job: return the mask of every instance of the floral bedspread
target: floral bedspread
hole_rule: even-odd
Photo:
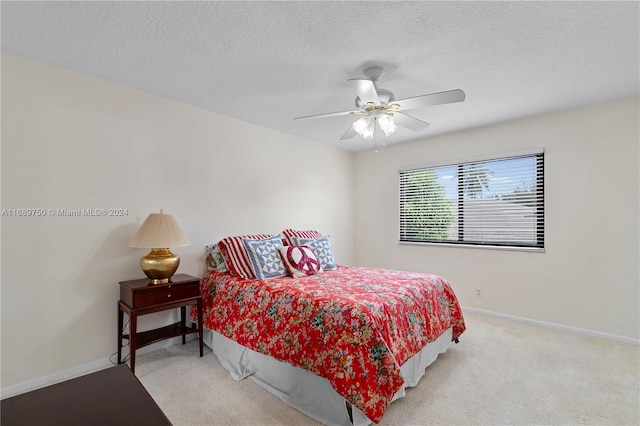
[[[465,331],[465,324],[458,301],[450,285],[444,278],[434,275],[386,270],[341,266],[335,271],[326,271],[313,276],[301,278],[284,277],[264,281],[234,277],[229,274],[211,271],[201,280],[200,287],[203,298],[203,319],[205,326],[251,349],[308,370],[329,380],[335,390],[377,424],[403,381],[399,366],[452,326],[454,340]]]

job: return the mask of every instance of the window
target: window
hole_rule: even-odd
[[[400,241],[493,246],[544,248],[544,154],[541,150],[511,156],[473,161],[463,163],[404,169],[400,171]]]

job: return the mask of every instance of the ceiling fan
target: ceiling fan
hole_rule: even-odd
[[[463,90],[458,89],[412,97],[396,100],[392,92],[376,87],[384,72],[383,68],[378,66],[368,67],[363,72],[367,79],[349,79],[357,94],[355,101],[357,110],[321,114],[293,118],[296,120],[312,119],[346,115],[362,115],[342,136],[340,140],[350,139],[358,134],[365,139],[372,139],[375,131],[375,123],[388,136],[395,132],[399,126],[417,132],[427,129],[431,124],[406,114],[404,111],[435,105],[459,102],[464,101],[466,96]]]

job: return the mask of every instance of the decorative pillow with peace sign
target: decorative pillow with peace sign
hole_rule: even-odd
[[[323,271],[319,261],[310,247],[302,246],[284,246],[279,249],[284,264],[291,275],[295,278],[310,276]]]

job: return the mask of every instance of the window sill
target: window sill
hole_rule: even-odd
[[[430,246],[438,247],[461,248],[481,249],[486,250],[517,251],[526,252],[545,253],[545,248],[524,247],[504,246],[481,245],[469,244],[458,244],[444,243],[422,242],[409,242],[399,241],[399,245],[407,245]]]

